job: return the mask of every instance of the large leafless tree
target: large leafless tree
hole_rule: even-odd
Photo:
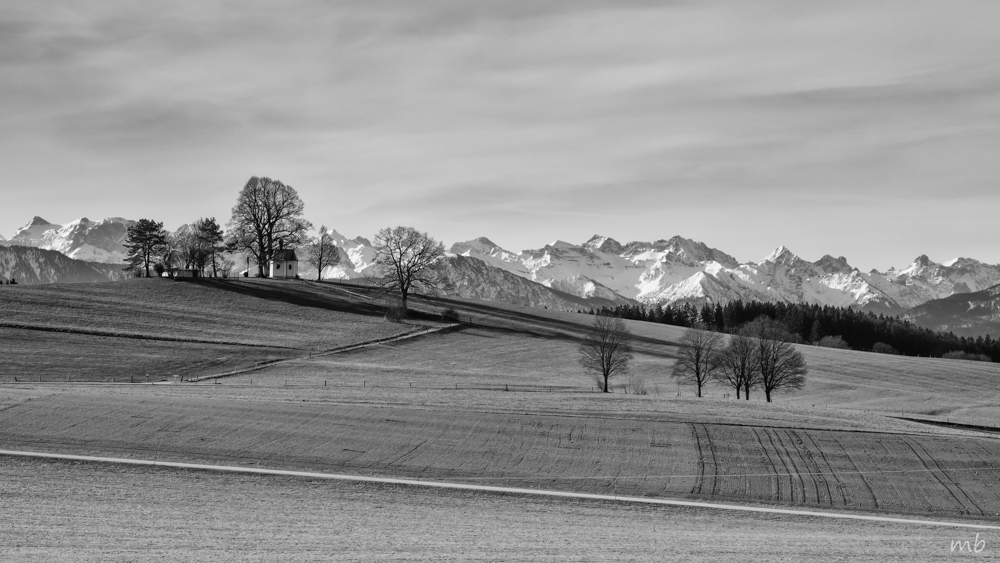
[[[761,317],[744,326],[747,333],[753,337],[757,348],[756,355],[758,367],[759,385],[765,395],[767,403],[772,401],[772,395],[778,392],[797,390],[803,388],[808,370],[804,357],[795,348],[793,344],[794,337],[779,323],[767,317]]]
[[[736,398],[740,399],[742,390],[744,399],[749,400],[750,390],[757,387],[759,383],[759,368],[756,355],[758,348],[756,341],[745,332],[747,331],[742,329],[730,336],[726,346],[717,352],[716,356],[714,377],[720,384],[736,389]]]
[[[321,281],[323,268],[337,265],[340,261],[340,253],[331,235],[325,226],[322,226],[317,237],[313,238],[306,247],[306,262],[317,269],[317,281]]]
[[[708,331],[704,323],[698,322],[686,331],[679,343],[678,357],[673,367],[672,376],[682,383],[695,385],[697,390],[697,396],[701,398],[703,387],[712,379],[715,368],[716,354],[723,344],[722,336],[718,333]]]
[[[619,318],[603,316],[597,316],[579,348],[581,366],[594,377],[601,391],[606,393],[610,392],[609,385],[609,380],[614,377],[628,372],[630,362],[633,356],[631,343],[632,335],[625,322]]]
[[[405,312],[409,295],[415,291],[432,291],[443,287],[447,283],[440,271],[440,262],[444,254],[444,246],[426,233],[422,233],[411,227],[382,228],[376,235],[373,244],[376,253],[373,262],[377,277],[371,281],[387,290],[400,293],[400,309]]]
[[[229,245],[233,250],[249,252],[254,258],[258,267],[258,274],[263,278],[265,266],[279,245],[285,248],[293,248],[305,242],[307,231],[311,228],[311,224],[303,218],[304,204],[292,187],[266,177],[251,177],[239,194],[237,202],[232,211],[232,216],[227,227]]]

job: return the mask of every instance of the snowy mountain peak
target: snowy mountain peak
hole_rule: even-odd
[[[919,255],[914,261],[913,266],[917,266],[925,268],[938,265],[931,261],[927,255]]]
[[[25,229],[39,226],[54,225],[53,224],[44,219],[39,216],[34,216],[32,220],[26,225],[21,229]]]
[[[75,259],[93,262],[119,263],[124,259],[125,251],[123,244],[126,238],[128,227],[135,222],[117,217],[95,222],[83,217],[62,227],[47,230],[42,237],[40,248],[55,250]]]
[[[612,254],[621,255],[625,249],[619,242],[609,237],[596,234],[581,246],[594,250],[598,250]]]
[[[557,239],[551,243],[545,246],[555,249],[564,249],[573,248],[577,246],[562,240]]]
[[[799,261],[800,259],[786,247],[783,245],[777,248],[769,255],[764,259],[762,263],[770,263],[790,265]]]
[[[978,269],[986,266],[980,261],[968,258],[959,257],[953,260],[950,260],[942,265],[946,267],[957,270],[969,271]]]
[[[477,253],[486,255],[490,255],[497,251],[502,249],[486,237],[478,237],[478,238],[468,241],[454,243],[451,247],[449,252],[453,254],[469,256],[470,254]]]
[[[814,262],[815,267],[828,274],[849,273],[855,270],[847,261],[843,256],[836,258],[833,257],[828,254],[823,256],[820,260]]]
[[[61,228],[60,225],[53,224],[36,215],[29,223],[19,229],[10,240],[7,244],[21,246],[38,247],[42,245],[43,237],[47,231]]]

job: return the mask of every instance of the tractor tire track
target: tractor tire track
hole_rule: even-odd
[[[807,432],[803,432],[804,436],[809,439],[818,454],[829,470],[827,473],[833,477],[836,483],[836,487],[841,496],[842,500],[843,506],[848,506],[848,500],[846,494],[847,486],[840,478],[837,472],[832,465],[826,455],[815,440],[813,436]],[[829,481],[825,479],[828,491],[830,491],[829,486]],[[831,492],[830,499],[833,507],[833,497]]]
[[[763,453],[771,467],[771,473],[773,478],[772,485],[772,494],[774,501],[779,502],[781,501],[781,488],[780,475],[778,474],[778,470],[771,457],[759,434],[758,429],[752,428]]]
[[[704,478],[705,470],[704,455],[700,440],[696,426],[692,423],[690,426],[695,440],[695,444],[698,451],[698,474],[696,478],[695,483],[692,488],[691,493],[696,495],[701,494]]]
[[[874,509],[879,509],[879,502],[873,488],[865,476],[865,473],[860,470],[856,463],[851,457],[847,450],[840,441],[834,438],[834,440],[844,453],[844,457],[850,462],[855,474],[857,474],[867,489],[872,500]],[[860,503],[858,503],[858,507],[861,508]]]
[[[949,493],[963,510],[964,512],[969,511],[969,504],[982,515],[986,514],[979,505],[942,469],[940,465],[926,449],[923,445],[910,438],[904,436],[901,441],[908,446],[923,466]],[[968,504],[961,501],[951,488],[957,489],[960,494],[967,500]],[[923,456],[916,451],[915,447],[919,447],[924,454]],[[935,466],[933,470],[929,465],[928,461]]]

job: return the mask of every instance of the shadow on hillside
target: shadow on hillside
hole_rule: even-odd
[[[303,282],[290,280],[242,280],[204,278],[193,280],[187,280],[186,283],[194,283],[255,298],[283,302],[299,306],[318,308],[332,311],[372,316],[384,316],[385,308],[379,303],[351,299],[330,293],[317,290],[303,284]]]
[[[449,307],[475,313],[482,316],[473,320],[474,325],[512,334],[519,334],[540,338],[557,339],[574,342],[579,342],[588,330],[593,317],[589,316],[581,317],[581,322],[575,322],[550,318],[525,312],[507,310],[494,307],[487,303],[479,303],[432,296],[420,296],[420,300],[442,307]],[[664,347],[677,347],[677,342],[633,335],[634,349],[644,354],[667,358],[676,358],[676,354],[666,351]],[[505,325],[500,323],[490,322],[491,318],[512,321]]]

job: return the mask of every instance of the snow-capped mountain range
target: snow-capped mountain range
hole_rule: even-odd
[[[863,272],[851,266],[844,257],[825,256],[814,262],[803,260],[783,245],[759,262],[742,262],[722,251],[680,236],[648,242],[639,241],[623,244],[609,237],[596,235],[580,245],[559,240],[538,249],[512,253],[484,237],[451,245],[449,253],[449,278],[463,296],[490,299],[496,293],[490,284],[504,285],[508,302],[516,291],[532,293],[534,297],[521,301],[574,310],[587,303],[642,303],[647,305],[685,303],[722,303],[736,299],[811,303],[899,313],[936,299],[985,290],[1000,283],[1000,267],[965,258],[936,264],[924,255],[905,268]],[[111,218],[96,222],[81,218],[62,227],[36,217],[0,245],[37,247],[85,261],[121,264],[125,255],[124,241],[131,219]],[[354,279],[370,275],[375,253],[371,241],[363,237],[349,238],[331,230],[341,255],[340,264],[324,269],[324,278]],[[552,291],[535,294],[518,283],[512,283],[509,274],[539,284]],[[475,259],[482,267],[454,257]],[[303,264],[303,277],[309,277],[308,268]]]
[[[84,261],[114,264],[121,264],[126,254],[123,244],[127,234],[127,229],[134,221],[116,217],[96,222],[83,218],[70,222],[64,226],[51,223],[37,216],[19,230],[8,240],[0,239],[0,244],[7,246],[18,246],[39,248],[45,250],[55,250],[71,258]]]
[[[610,238],[596,235],[579,246],[559,240],[540,249],[514,253],[503,249],[484,238],[453,245],[450,252],[479,259],[547,286],[583,297],[596,296],[607,297],[611,293],[649,305],[675,303],[727,302],[733,299],[814,303],[822,305],[851,306],[880,311],[900,312],[923,303],[955,294],[979,291],[1000,283],[1000,267],[964,258],[940,265],[921,255],[909,267],[899,270],[862,272],[851,266],[844,257],[825,256],[816,262],[804,261],[783,245],[759,262],[741,263],[728,254],[695,241],[676,236],[668,240],[622,244]]]
[[[677,236],[667,240],[622,244],[608,237],[596,235],[580,245],[558,240],[539,249],[514,252],[502,248],[485,237],[452,244],[450,255],[477,259],[492,267],[538,283],[558,292],[579,298],[621,303],[638,302],[648,305],[683,303],[724,303],[734,299],[815,303],[820,305],[849,306],[872,310],[898,313],[927,302],[956,294],[980,291],[1000,283],[1000,267],[963,257],[940,265],[921,255],[908,267],[898,270],[861,272],[842,257],[825,256],[814,262],[804,261],[783,245],[759,262],[742,263],[730,255],[699,242]],[[374,254],[369,241],[362,238],[350,239],[334,233],[342,252],[342,263],[325,271],[324,277],[349,279],[365,275]]]

